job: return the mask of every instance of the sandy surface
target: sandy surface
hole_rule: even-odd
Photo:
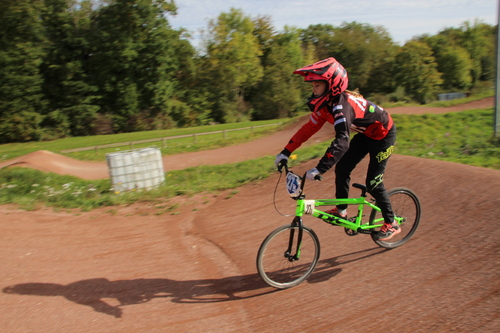
[[[394,251],[377,247],[366,234],[348,238],[341,228],[336,228],[309,217],[304,220],[320,237],[322,249],[321,263],[307,282],[289,290],[277,291],[261,282],[254,267],[257,250],[266,234],[291,220],[276,213],[272,200],[278,175],[240,188],[237,194],[232,192],[173,199],[172,212],[157,215],[158,209],[145,203],[122,207],[109,207],[89,212],[41,210],[26,212],[9,205],[0,206],[0,290],[0,331],[11,332],[500,332],[500,231],[498,227],[500,171],[404,156],[393,155],[385,177],[387,187],[405,186],[414,190],[420,198],[423,209],[421,224],[411,241]],[[170,156],[165,161],[167,171],[196,165],[232,162],[278,153],[298,125],[266,138],[236,147],[227,147],[214,151]],[[13,164],[91,179],[107,178],[107,170],[98,163],[78,162],[50,152],[37,152],[0,166]],[[333,173],[327,173],[324,182],[316,182],[307,188],[308,198],[333,196]],[[293,202],[280,186],[276,206],[285,213],[291,214]],[[367,162],[362,162],[353,175],[353,182],[363,182]],[[315,160],[295,168],[297,173],[303,172],[315,165]],[[322,140],[330,133],[326,129],[313,139]],[[455,107],[432,112],[459,111]]]

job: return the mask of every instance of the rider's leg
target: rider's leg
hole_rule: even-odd
[[[350,177],[351,173],[356,166],[368,153],[368,148],[364,141],[367,138],[363,135],[355,135],[350,142],[349,149],[337,163],[335,169],[336,198],[348,198],[350,182]],[[336,207],[340,210],[347,209],[347,205],[340,205]]]
[[[393,127],[385,138],[381,140],[371,140],[370,145],[370,160],[367,173],[366,184],[368,192],[373,196],[382,213],[385,223],[392,223],[394,220],[394,215],[388,195],[383,182],[383,178],[387,162],[393,151],[396,135],[395,127]]]

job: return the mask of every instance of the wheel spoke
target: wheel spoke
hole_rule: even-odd
[[[292,287],[304,281],[313,271],[318,261],[320,252],[319,241],[314,232],[305,226],[303,232],[300,258],[294,260],[290,260],[296,253],[298,231],[299,227],[288,225],[279,228],[274,231],[265,239],[260,248],[257,259],[257,268],[262,279],[271,286],[282,289]],[[288,249],[290,238],[291,229],[295,229],[292,252],[287,256],[285,251]]]
[[[372,238],[379,246],[387,248],[394,248],[406,243],[415,232],[418,226],[420,220],[421,210],[419,199],[411,190],[403,188],[397,188],[388,192],[394,214],[404,220],[400,223],[401,233],[386,241],[381,241],[376,239],[374,234],[372,234]],[[373,210],[370,216],[370,224],[373,225],[375,220],[382,217],[381,213]]]

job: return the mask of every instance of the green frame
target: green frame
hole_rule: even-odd
[[[297,202],[295,216],[300,217],[305,215],[309,215],[323,220],[327,223],[347,228],[356,231],[373,229],[381,227],[384,221],[382,217],[370,222],[373,224],[362,223],[364,208],[369,207],[379,212],[382,212],[380,208],[371,202],[367,201],[365,197],[356,197],[358,198],[336,199],[320,199],[308,200],[304,198],[300,198],[296,199]],[[317,207],[328,206],[345,205],[358,205],[358,211],[354,221],[334,216],[316,208]],[[395,216],[395,220],[401,225],[403,218]],[[314,208],[311,210],[311,204],[314,204]]]

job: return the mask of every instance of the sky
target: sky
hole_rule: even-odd
[[[193,37],[190,41],[192,45],[199,46],[200,34],[201,29],[207,29],[209,20],[216,20],[219,15],[224,12],[229,12],[231,8],[240,9],[247,16],[254,18],[258,16],[270,16],[274,28],[279,32],[286,26],[305,28],[313,24],[330,24],[334,26],[339,26],[344,22],[355,22],[385,27],[395,42],[401,45],[413,37],[423,34],[435,35],[445,28],[453,27],[458,29],[465,21],[473,22],[477,20],[493,25],[497,25],[499,0],[343,0],[326,0],[322,1],[314,0],[175,0],[178,9],[176,17],[169,16],[168,20],[173,28],[186,28]]]

